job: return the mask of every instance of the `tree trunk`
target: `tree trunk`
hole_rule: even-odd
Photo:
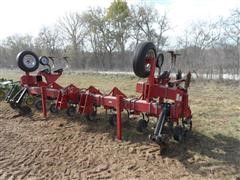
[[[223,81],[223,67],[221,63],[219,66],[219,80],[222,81]]]

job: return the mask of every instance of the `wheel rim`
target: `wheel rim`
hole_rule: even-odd
[[[34,98],[32,97],[27,97],[26,102],[27,106],[28,104],[29,106],[34,104]]]
[[[36,63],[36,61],[37,61],[33,55],[29,54],[25,55],[23,58],[23,62],[24,66],[25,66],[30,69],[35,67]]]
[[[146,71],[150,72],[151,66],[149,63],[145,64],[144,67],[145,71]]]
[[[185,130],[190,131],[192,130],[192,119],[190,118],[186,119],[182,122],[182,123]]]
[[[151,58],[155,58],[155,53],[153,49],[150,49],[147,53],[145,59],[146,60],[150,58],[153,59]],[[151,67],[151,64],[146,61],[144,67],[145,71],[151,72],[150,71]]]
[[[48,65],[49,63],[49,59],[45,56],[41,56],[40,59],[40,63],[43,65]]]

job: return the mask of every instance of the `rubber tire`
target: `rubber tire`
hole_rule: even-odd
[[[159,53],[157,57],[156,67],[161,68],[164,62],[164,55],[161,53]],[[162,59],[161,63],[159,63],[159,59]]]
[[[16,58],[18,65],[18,67],[22,70],[26,72],[32,72],[36,70],[37,68],[38,70],[39,64],[39,60],[37,55],[31,51],[25,50],[26,51],[22,51],[19,53],[18,54]],[[35,66],[31,68],[26,67],[23,62],[23,58],[25,55],[29,55],[27,54],[31,55],[37,60]]]
[[[70,117],[74,117],[76,114],[76,107],[72,106],[71,106],[67,109],[66,114]]]
[[[140,119],[137,123],[137,128],[136,128],[138,132],[142,132],[147,128],[148,124],[148,122],[144,119]]]
[[[109,114],[108,120],[109,124],[114,127],[117,125],[117,115],[115,114],[111,114],[110,116]]]
[[[49,111],[53,114],[57,114],[59,112],[57,108],[56,109],[56,104],[54,103],[50,105]]]
[[[134,54],[133,63],[133,70],[136,76],[140,77],[141,78],[145,78],[149,76],[150,72],[151,71],[146,71],[145,66],[145,58],[149,50],[153,50],[156,58],[156,49],[155,45],[151,42],[144,42],[140,44],[139,44]]]
[[[35,108],[40,111],[42,110],[42,100],[38,99],[40,100],[36,100],[34,104]]]
[[[88,121],[92,121],[92,122],[96,121],[97,110],[94,110],[90,115],[86,115],[85,117]]]
[[[40,56],[42,57],[39,57],[39,63],[44,66],[49,64],[49,60],[48,57],[44,56]],[[47,64],[43,63],[42,59],[45,58],[48,60]]]
[[[190,119],[189,128],[188,130],[183,131],[183,134],[185,138],[192,130],[192,119]],[[184,124],[183,125],[184,127]]]
[[[180,70],[179,69],[176,75],[176,80],[178,80],[182,79],[182,71]]]
[[[180,126],[176,126],[174,129],[173,136],[174,140],[179,141],[177,142],[181,142],[183,139],[184,133],[183,132],[183,128]]]

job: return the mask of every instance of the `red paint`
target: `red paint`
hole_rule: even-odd
[[[122,122],[121,118],[122,106],[123,96],[121,95],[117,95],[116,102],[117,118],[117,136],[118,140],[122,140]]]
[[[41,87],[41,91],[42,105],[42,109],[44,118],[48,117],[47,116],[46,103],[46,87]]]

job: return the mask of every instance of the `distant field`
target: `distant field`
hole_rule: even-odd
[[[180,164],[184,165],[186,169],[190,170],[192,175],[187,178],[199,177],[204,178],[204,177],[226,179],[226,177],[232,178],[236,177],[240,178],[240,96],[240,88],[238,83],[230,81],[222,82],[206,81],[201,81],[195,80],[191,85],[189,92],[190,105],[193,113],[193,135],[190,137],[189,142],[185,142],[181,145],[173,143],[171,152],[169,151],[168,157],[178,160]],[[65,74],[57,81],[64,86],[71,84],[72,83],[81,88],[85,88],[91,85],[93,85],[105,93],[109,92],[115,85],[117,87],[129,96],[136,96],[135,85],[139,78],[132,75],[108,75],[92,73],[78,73],[74,72]],[[18,80],[19,76],[24,73],[19,71],[1,70],[0,73],[0,78],[3,77]],[[144,138],[147,142],[147,135],[141,136],[132,129],[124,131],[128,135],[127,139],[135,141],[139,138]]]

